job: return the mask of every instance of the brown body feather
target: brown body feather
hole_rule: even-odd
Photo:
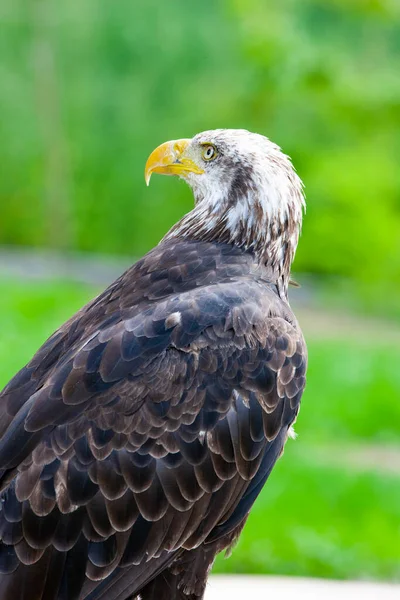
[[[302,335],[288,305],[280,299],[275,286],[263,278],[263,270],[254,261],[251,254],[224,244],[169,240],[155,248],[108,289],[57,331],[3,391],[0,403],[2,434],[0,445],[0,465],[3,473],[1,498],[0,595],[3,600],[103,599],[125,600],[142,590],[142,599],[202,597],[208,570],[217,552],[231,544],[284,445],[290,427],[296,417],[304,384],[306,356]]]

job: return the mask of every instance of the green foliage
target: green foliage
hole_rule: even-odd
[[[1,108],[0,155],[3,175],[0,179],[0,243],[21,244],[140,255],[155,244],[172,223],[191,207],[191,192],[177,182],[155,177],[148,191],[143,184],[143,166],[150,151],[160,142],[215,127],[247,127],[272,137],[291,155],[307,187],[308,211],[295,270],[354,278],[363,296],[372,296],[369,305],[381,307],[383,294],[379,290],[388,280],[400,290],[400,171],[397,164],[400,153],[400,11],[398,3],[387,0],[232,0],[188,3],[182,0],[167,3],[100,0],[58,2],[43,0],[28,5],[22,0],[4,0],[1,11],[2,35],[0,42]]]
[[[309,340],[310,363],[307,386],[296,428],[298,439],[288,441],[283,459],[279,461],[252,512],[238,546],[229,561],[217,560],[216,570],[229,572],[290,574],[340,578],[399,579],[400,502],[399,469],[399,434],[400,408],[398,403],[400,347],[392,343],[390,353],[373,336],[360,340],[342,339]],[[48,335],[95,294],[94,290],[62,282],[41,284],[0,281],[0,389],[31,356]],[[389,458],[385,461],[382,456],[387,452]],[[393,444],[392,455],[388,445]]]

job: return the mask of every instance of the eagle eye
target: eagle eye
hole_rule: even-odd
[[[208,143],[203,145],[202,156],[203,160],[207,161],[208,162],[214,160],[218,154],[216,148],[213,144],[208,144]]]

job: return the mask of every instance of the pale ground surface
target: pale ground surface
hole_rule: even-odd
[[[348,582],[300,578],[291,578],[267,576],[263,577],[257,576],[212,576],[209,582],[205,600],[255,600],[259,599],[304,600],[400,600],[400,584],[383,584],[364,582]]]

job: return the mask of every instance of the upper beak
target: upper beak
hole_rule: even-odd
[[[146,163],[145,170],[145,181],[148,186],[152,173],[158,173],[168,175],[181,175],[187,172],[201,174],[205,172],[192,160],[184,155],[186,149],[191,140],[189,139],[183,139],[179,140],[173,140],[160,145],[151,153]]]

